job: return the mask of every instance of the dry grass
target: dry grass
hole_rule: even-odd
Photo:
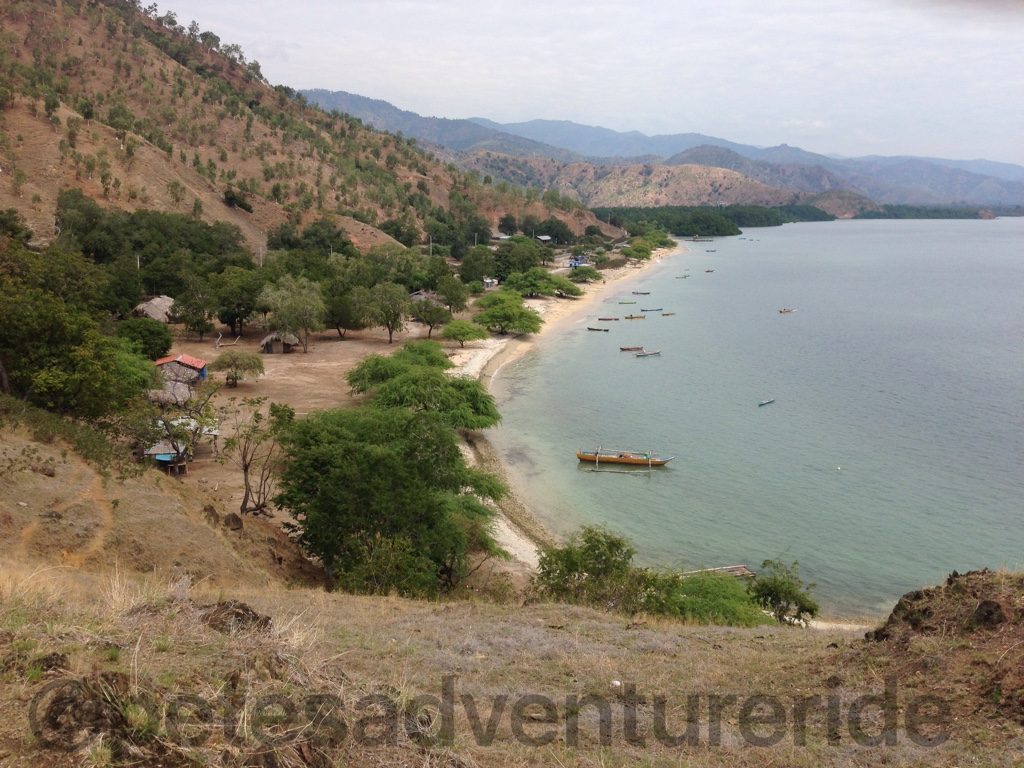
[[[744,743],[737,705],[727,706],[721,719],[721,746],[711,746],[709,695],[773,695],[788,708],[798,696],[834,696],[846,708],[860,695],[881,693],[886,675],[898,674],[900,717],[906,716],[906,693],[953,692],[930,674],[962,639],[930,634],[912,650],[916,658],[939,660],[900,671],[878,647],[848,633],[775,628],[747,630],[682,625],[661,620],[629,625],[623,618],[577,607],[540,605],[518,608],[482,603],[432,603],[330,594],[315,590],[263,587],[225,591],[204,584],[186,589],[180,582],[117,571],[104,578],[66,569],[31,569],[3,563],[0,574],[0,765],[19,765],[260,764],[260,732],[271,736],[278,765],[584,766],[722,766],[1013,765],[1020,724],[991,711],[978,718],[961,711],[946,744],[932,748],[916,746],[901,729],[896,746],[859,747],[844,729],[838,745],[829,745],[823,711],[809,713],[806,745],[795,744],[792,726],[778,745],[757,748]],[[46,685],[66,677],[106,692],[120,714],[110,722],[83,726],[73,753],[45,750],[30,734],[28,706]],[[440,696],[447,678],[455,692],[453,743],[430,746],[417,737],[436,731],[439,715],[399,722],[394,743],[370,746],[356,737],[367,717],[387,711],[364,697],[377,694],[401,710],[422,696]],[[203,622],[201,606],[230,597],[272,618],[271,628],[222,634]],[[668,728],[673,734],[685,731],[688,694],[701,695],[697,745],[667,746],[653,738],[654,696],[664,696]],[[541,709],[528,707],[522,729],[535,736],[553,728],[557,737],[548,745],[530,746],[514,735],[511,714],[514,703],[527,693],[547,696],[556,707],[555,723],[545,724]],[[205,738],[204,744],[187,747],[173,729],[174,701],[188,694],[212,703],[216,717],[208,724],[187,718],[181,732]],[[628,743],[623,724],[630,683],[646,698],[636,709],[647,740],[643,746]],[[476,740],[464,696],[471,696],[484,730],[497,697],[508,697],[489,745]],[[601,746],[598,708],[587,696],[606,700],[614,721],[610,745]],[[259,706],[272,694],[297,706],[289,722],[266,722],[279,708]],[[329,714],[347,723],[347,735],[310,724]],[[224,731],[224,714],[235,711],[239,736],[231,740]],[[880,711],[870,710],[864,723],[869,734],[880,730]],[[566,743],[573,715],[578,715],[579,743]],[[40,659],[66,657],[66,668],[46,668]]]

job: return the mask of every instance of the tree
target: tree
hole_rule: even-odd
[[[534,267],[540,265],[545,255],[545,248],[531,238],[517,236],[500,244],[494,254],[494,261],[495,265],[494,276],[503,281],[511,274],[516,272],[524,273]]]
[[[261,300],[268,308],[271,315],[270,324],[273,330],[292,333],[301,339],[304,352],[308,352],[309,332],[323,330],[326,310],[320,286],[305,277],[296,278],[286,274],[272,284],[266,286],[261,294]]]
[[[573,268],[569,275],[568,279],[574,283],[587,282],[602,279],[599,271],[593,267],[587,265]]]
[[[229,388],[237,387],[238,383],[248,374],[259,376],[264,373],[264,362],[259,354],[242,350],[230,349],[220,354],[216,360],[209,364],[209,369],[213,371],[224,371],[226,375],[226,383]]]
[[[243,497],[239,508],[240,514],[258,514],[266,511],[276,490],[276,479],[280,466],[280,448],[279,437],[294,420],[294,411],[286,406],[271,403],[268,411],[264,412],[265,397],[241,400],[241,408],[235,411],[230,435],[225,442],[225,452],[243,473]]]
[[[386,282],[374,286],[370,291],[371,300],[370,311],[370,317],[375,324],[384,327],[388,332],[389,344],[393,342],[394,332],[403,330],[405,326],[405,320],[409,313],[410,303],[408,293],[404,287],[395,283]]]
[[[516,292],[526,297],[562,295],[575,297],[583,294],[582,290],[568,279],[559,275],[554,275],[542,267],[535,267],[524,273],[512,273],[505,282],[505,289]]]
[[[412,302],[410,309],[411,316],[428,326],[428,339],[431,337],[432,331],[435,326],[443,325],[452,319],[452,313],[446,308],[429,299],[422,299]]]
[[[600,527],[585,526],[563,546],[541,548],[535,580],[540,591],[556,599],[571,602],[598,604],[608,607],[617,607],[633,569],[632,560],[635,550],[626,539]]]
[[[469,290],[465,283],[453,275],[448,275],[443,277],[438,281],[437,288],[437,293],[447,306],[449,311],[453,313],[462,311],[466,308],[469,297]]]
[[[464,574],[469,541],[465,526],[476,523],[482,545],[494,547],[485,526],[492,513],[480,500],[498,498],[504,490],[494,478],[468,467],[459,449],[457,435],[438,414],[398,409],[344,409],[317,413],[298,421],[282,435],[284,457],[276,503],[287,510],[295,522],[289,525],[301,546],[318,558],[336,583],[361,592],[395,588],[405,595],[429,595],[454,583]]]
[[[535,333],[539,330],[543,321],[537,312],[524,306],[521,297],[515,292],[502,290],[488,295],[477,301],[477,307],[483,307],[483,311],[474,318],[475,322],[500,334],[513,333]]]
[[[174,321],[184,323],[186,330],[196,333],[201,342],[204,335],[214,327],[210,321],[210,317],[214,304],[212,293],[208,285],[201,279],[195,276],[189,276],[186,280],[184,292],[177,296],[169,314]]]
[[[500,218],[498,225],[498,230],[503,233],[509,235],[515,235],[518,230],[517,221],[514,215],[509,212]]]
[[[217,413],[212,401],[222,385],[212,381],[205,381],[189,388],[189,397],[183,403],[165,403],[160,406],[160,415],[156,422],[156,428],[160,439],[168,444],[174,452],[175,462],[183,461],[191,457],[195,447],[204,435],[217,428],[218,424]]]
[[[459,341],[460,347],[464,347],[466,341],[479,340],[489,337],[489,333],[487,329],[477,323],[464,320],[453,320],[442,329],[441,338],[448,340]]]
[[[768,570],[758,574],[747,589],[754,600],[765,609],[770,611],[778,622],[803,624],[805,617],[815,617],[819,610],[819,604],[810,596],[814,583],[804,583],[799,576],[799,566],[797,560],[788,566],[781,561],[773,560],[765,560],[760,567]]]
[[[232,333],[241,336],[244,332],[244,327],[256,310],[256,305],[265,282],[265,278],[260,271],[237,266],[228,266],[215,278],[217,314],[219,320],[230,327]]]
[[[495,257],[492,251],[485,246],[479,246],[470,250],[463,258],[459,268],[459,278],[466,284],[477,282],[482,282],[485,277],[494,277],[496,273]]]
[[[170,330],[166,324],[154,319],[146,317],[127,319],[118,324],[116,332],[117,336],[133,343],[138,352],[151,360],[155,360],[167,354],[173,342],[173,338]]]

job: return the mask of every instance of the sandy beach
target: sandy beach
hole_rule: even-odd
[[[492,380],[503,366],[526,353],[533,345],[537,337],[556,332],[585,314],[623,279],[637,274],[668,257],[684,253],[685,245],[655,250],[650,259],[601,272],[603,281],[586,285],[584,295],[576,298],[549,298],[527,299],[524,303],[542,316],[544,323],[538,334],[517,336],[493,337],[453,351],[449,356],[455,365],[452,374],[476,378],[489,387]],[[537,568],[538,546],[556,543],[555,538],[524,503],[509,482],[509,477],[493,447],[484,434],[478,433],[467,439],[469,459],[476,465],[501,478],[509,486],[509,492],[498,505],[500,513],[494,531],[496,540],[513,558],[512,571]]]

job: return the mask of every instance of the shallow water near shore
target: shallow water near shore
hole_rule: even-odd
[[[601,301],[537,342],[525,355],[503,367],[492,384],[504,422],[488,433],[521,497],[553,531],[565,535],[584,523],[603,524],[633,540],[642,564],[687,568],[743,563],[757,567],[766,557],[799,561],[827,615],[876,616],[888,611],[899,594],[940,580],[953,569],[1024,567],[1024,218],[990,221],[843,221],[747,230],[742,236],[697,243],[613,287]],[[590,471],[573,456],[577,448],[643,449],[678,456],[667,468],[623,474]],[[635,345],[661,350],[660,357],[638,358],[618,347]],[[596,321],[657,308],[642,320]],[[589,333],[586,326],[609,326],[610,333]]]

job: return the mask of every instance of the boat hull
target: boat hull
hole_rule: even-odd
[[[591,451],[580,451],[576,453],[580,462],[620,464],[640,466],[663,466],[676,457],[664,457],[642,452],[605,450]]]

